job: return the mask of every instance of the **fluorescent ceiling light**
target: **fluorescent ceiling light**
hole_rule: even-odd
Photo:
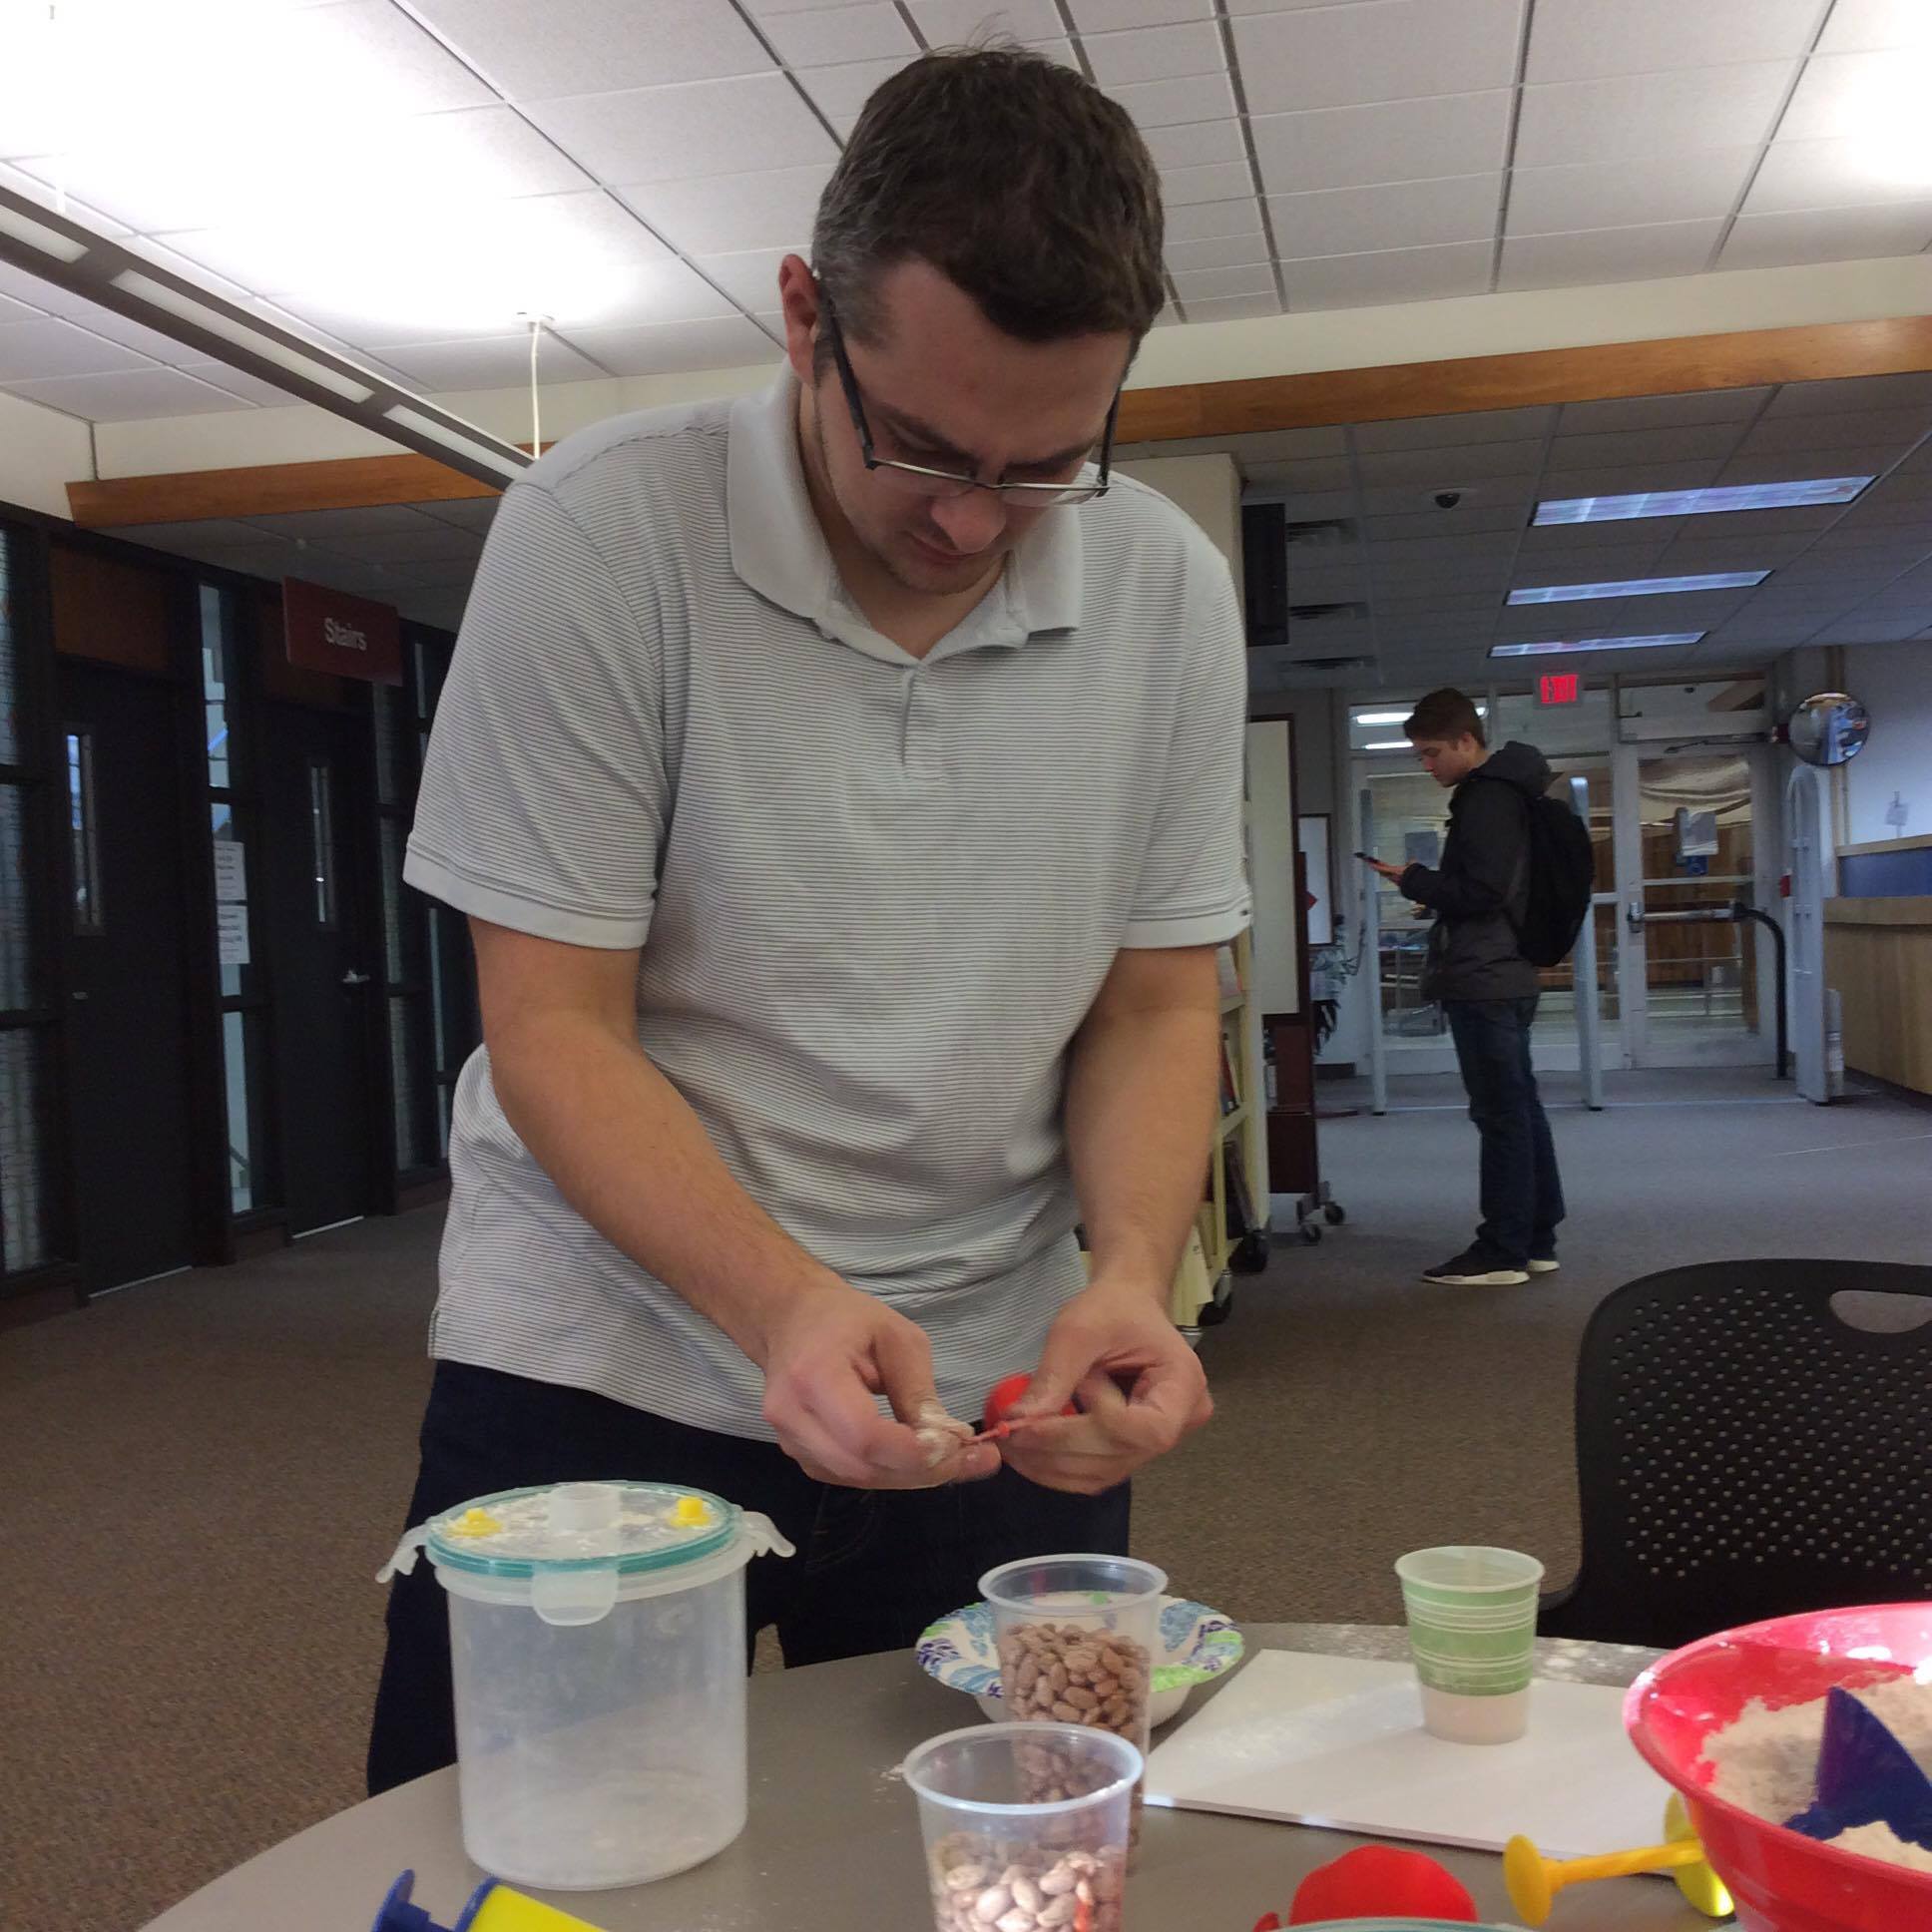
[[[1352,720],[1355,724],[1365,726],[1404,724],[1410,714],[1409,710],[1399,711],[1367,712],[1355,713]],[[1488,709],[1486,704],[1478,703],[1474,708],[1479,715],[1485,715]]]
[[[1850,476],[1620,495],[1539,501],[1532,523],[1547,526],[1737,512],[1763,509],[1841,504],[1852,500],[1875,479],[1870,476]]]
[[[1512,606],[1521,606],[1639,596],[1700,592],[1751,587],[1762,584],[1771,572],[1762,570],[1629,580],[1603,583],[1546,586],[1513,590],[1506,601]]]
[[[1850,98],[1845,101],[1843,126],[1855,132],[1845,146],[1870,178],[1904,184],[1932,184],[1932,136],[1928,136],[1923,111],[1927,88],[1932,85],[1932,63],[1923,44],[1928,32],[1922,17],[1903,29],[1882,59],[1853,74]],[[1923,13],[1922,7],[1899,10],[1906,16]],[[1920,46],[1898,45],[1908,37]]]
[[[479,463],[508,479],[513,479],[521,475],[526,465],[513,461],[498,451],[457,431],[438,419],[406,405],[396,404],[383,411],[385,417]]]
[[[1371,751],[1414,748],[1406,737],[1400,739],[1369,741],[1359,748]]]
[[[375,393],[372,386],[315,357],[303,353],[270,332],[257,329],[180,291],[172,285],[134,270],[125,270],[112,277],[112,283],[160,309],[209,332],[288,372],[355,403],[365,402]]]
[[[88,244],[79,242],[10,208],[0,206],[0,233],[58,261],[72,263],[88,253]]]
[[[1491,646],[1488,655],[1492,658],[1521,657],[1556,654],[1690,646],[1701,640],[1707,633],[1699,631],[1648,635],[1514,643]]]

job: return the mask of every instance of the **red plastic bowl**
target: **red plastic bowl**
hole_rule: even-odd
[[[1712,1768],[1702,1760],[1704,1738],[1734,1720],[1753,1697],[1775,1709],[1819,1697],[1833,1684],[1856,1689],[1904,1675],[1932,1662],[1932,1603],[1855,1608],[1791,1616],[1723,1632],[1671,1654],[1636,1681],[1624,1704],[1625,1727],[1645,1760],[1683,1793],[1711,1865],[1731,1890],[1745,1932],[1906,1932],[1932,1926],[1932,1873],[1921,1873],[1844,1851],[1767,1822],[1708,1792]]]

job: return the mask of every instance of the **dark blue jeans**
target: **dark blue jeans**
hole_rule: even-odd
[[[809,1478],[776,1445],[691,1428],[591,1393],[447,1361],[438,1362],[422,1428],[420,1473],[404,1527],[484,1494],[569,1480],[633,1479],[701,1488],[767,1515],[798,1549],[794,1558],[756,1557],[746,1570],[748,1631],[775,1625],[787,1664],[799,1665],[910,1647],[929,1623],[977,1599],[980,1575],[1004,1561],[1055,1551],[1128,1552],[1130,1486],[1091,1499],[1037,1487],[1009,1469],[982,1483],[911,1492],[862,1491],[822,1485]],[[445,1598],[429,1564],[390,1585],[387,1646],[367,1756],[371,1796],[455,1761],[449,1635]]]
[[[1565,1208],[1550,1129],[1540,1100],[1531,1060],[1531,1028],[1539,1000],[1533,996],[1517,1000],[1443,1001],[1469,1103],[1469,1116],[1480,1134],[1480,1200],[1482,1215],[1475,1246],[1481,1255],[1497,1263],[1521,1267],[1529,1256],[1550,1257]]]

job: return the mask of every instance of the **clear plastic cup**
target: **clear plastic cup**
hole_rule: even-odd
[[[1425,1729],[1449,1741],[1477,1744],[1508,1743],[1526,1734],[1542,1562],[1519,1552],[1482,1546],[1445,1546],[1409,1553],[1394,1565],[1403,1591],[1412,1654],[1420,1685]]]
[[[1145,1754],[1149,1741],[1153,1672],[1159,1660],[1159,1615],[1168,1576],[1157,1567],[1135,1559],[1099,1554],[1058,1554],[1012,1562],[984,1575],[980,1587],[994,1614],[1003,1706],[1009,1720],[1087,1724],[1119,1735]],[[1137,1783],[1134,1796],[1132,1841],[1138,1844],[1142,1789]]]
[[[1132,1799],[1144,1771],[1144,1756],[1131,1742],[1110,1732],[1064,1723],[1001,1723],[949,1732],[920,1745],[906,1760],[902,1774],[917,1796],[937,1932],[1121,1932]]]

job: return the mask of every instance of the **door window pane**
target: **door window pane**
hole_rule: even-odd
[[[433,1114],[434,1094],[422,1079],[422,1004],[419,997],[395,996],[389,1000],[389,1034],[397,1165],[403,1171],[434,1164],[439,1159]]]
[[[248,1062],[248,1015],[231,1011],[223,1016],[223,1039],[226,1086],[231,1202],[231,1212],[245,1212],[257,1204],[256,1142]]]
[[[29,888],[25,827],[25,795],[20,785],[0,782],[0,1009],[16,1009],[31,1006],[33,985]]]
[[[83,730],[65,735],[68,788],[68,811],[72,858],[74,931],[81,935],[100,935],[105,929],[99,865],[92,732]]]
[[[336,922],[336,888],[332,820],[332,774],[330,766],[322,760],[312,760],[309,765],[309,819],[314,912],[317,925],[331,930]]]
[[[47,1116],[47,1055],[39,1029],[19,1028],[0,1031],[0,1270],[13,1273],[53,1261],[46,1180],[48,1167],[42,1130]]]
[[[229,705],[230,691],[230,656],[226,631],[223,594],[212,586],[201,586],[201,631],[206,736],[210,786],[227,789],[234,781],[231,752]]]
[[[0,763],[14,763],[20,760],[20,726],[18,713],[18,678],[11,602],[10,541],[8,533],[0,528]]]

